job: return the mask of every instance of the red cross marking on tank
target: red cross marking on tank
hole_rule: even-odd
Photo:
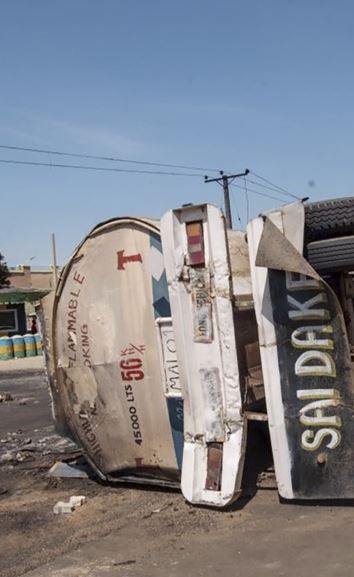
[[[117,255],[118,259],[117,268],[119,270],[125,270],[125,264],[129,262],[138,262],[142,263],[142,257],[140,253],[124,256],[124,250],[120,250],[122,251],[117,251]]]

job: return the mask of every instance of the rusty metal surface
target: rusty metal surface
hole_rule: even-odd
[[[223,445],[223,443],[208,443],[207,448],[207,472],[205,488],[207,490],[216,491],[220,491],[222,478]]]

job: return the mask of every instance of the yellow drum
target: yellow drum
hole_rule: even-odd
[[[16,335],[12,337],[13,349],[15,359],[16,358],[24,358],[25,356],[25,344],[24,337],[20,335]]]
[[[37,334],[34,334],[36,349],[37,356],[38,355],[43,355],[43,344],[41,335],[39,333],[35,333]]]
[[[26,334],[25,336],[24,334],[24,339],[25,347],[26,357],[31,357],[36,356],[37,352],[36,351],[36,345],[34,336],[31,334]]]
[[[0,360],[7,360],[13,358],[14,355],[13,348],[12,338],[5,336],[4,337],[0,337]]]

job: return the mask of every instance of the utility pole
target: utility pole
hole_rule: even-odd
[[[54,291],[56,288],[58,280],[58,273],[57,266],[56,251],[55,234],[53,233],[51,234],[52,254],[52,266]]]
[[[216,182],[223,186],[224,196],[224,205],[225,211],[226,227],[231,230],[232,226],[232,220],[230,199],[229,186],[229,181],[232,182],[236,178],[249,175],[249,170],[247,169],[242,173],[231,175],[225,175],[223,171],[220,171],[220,177],[214,178],[208,178],[208,176],[205,176],[204,181],[205,183]]]

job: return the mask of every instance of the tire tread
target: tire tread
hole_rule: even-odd
[[[350,234],[354,234],[354,197],[343,198],[327,200],[305,204],[305,236],[306,242],[343,236]]]

